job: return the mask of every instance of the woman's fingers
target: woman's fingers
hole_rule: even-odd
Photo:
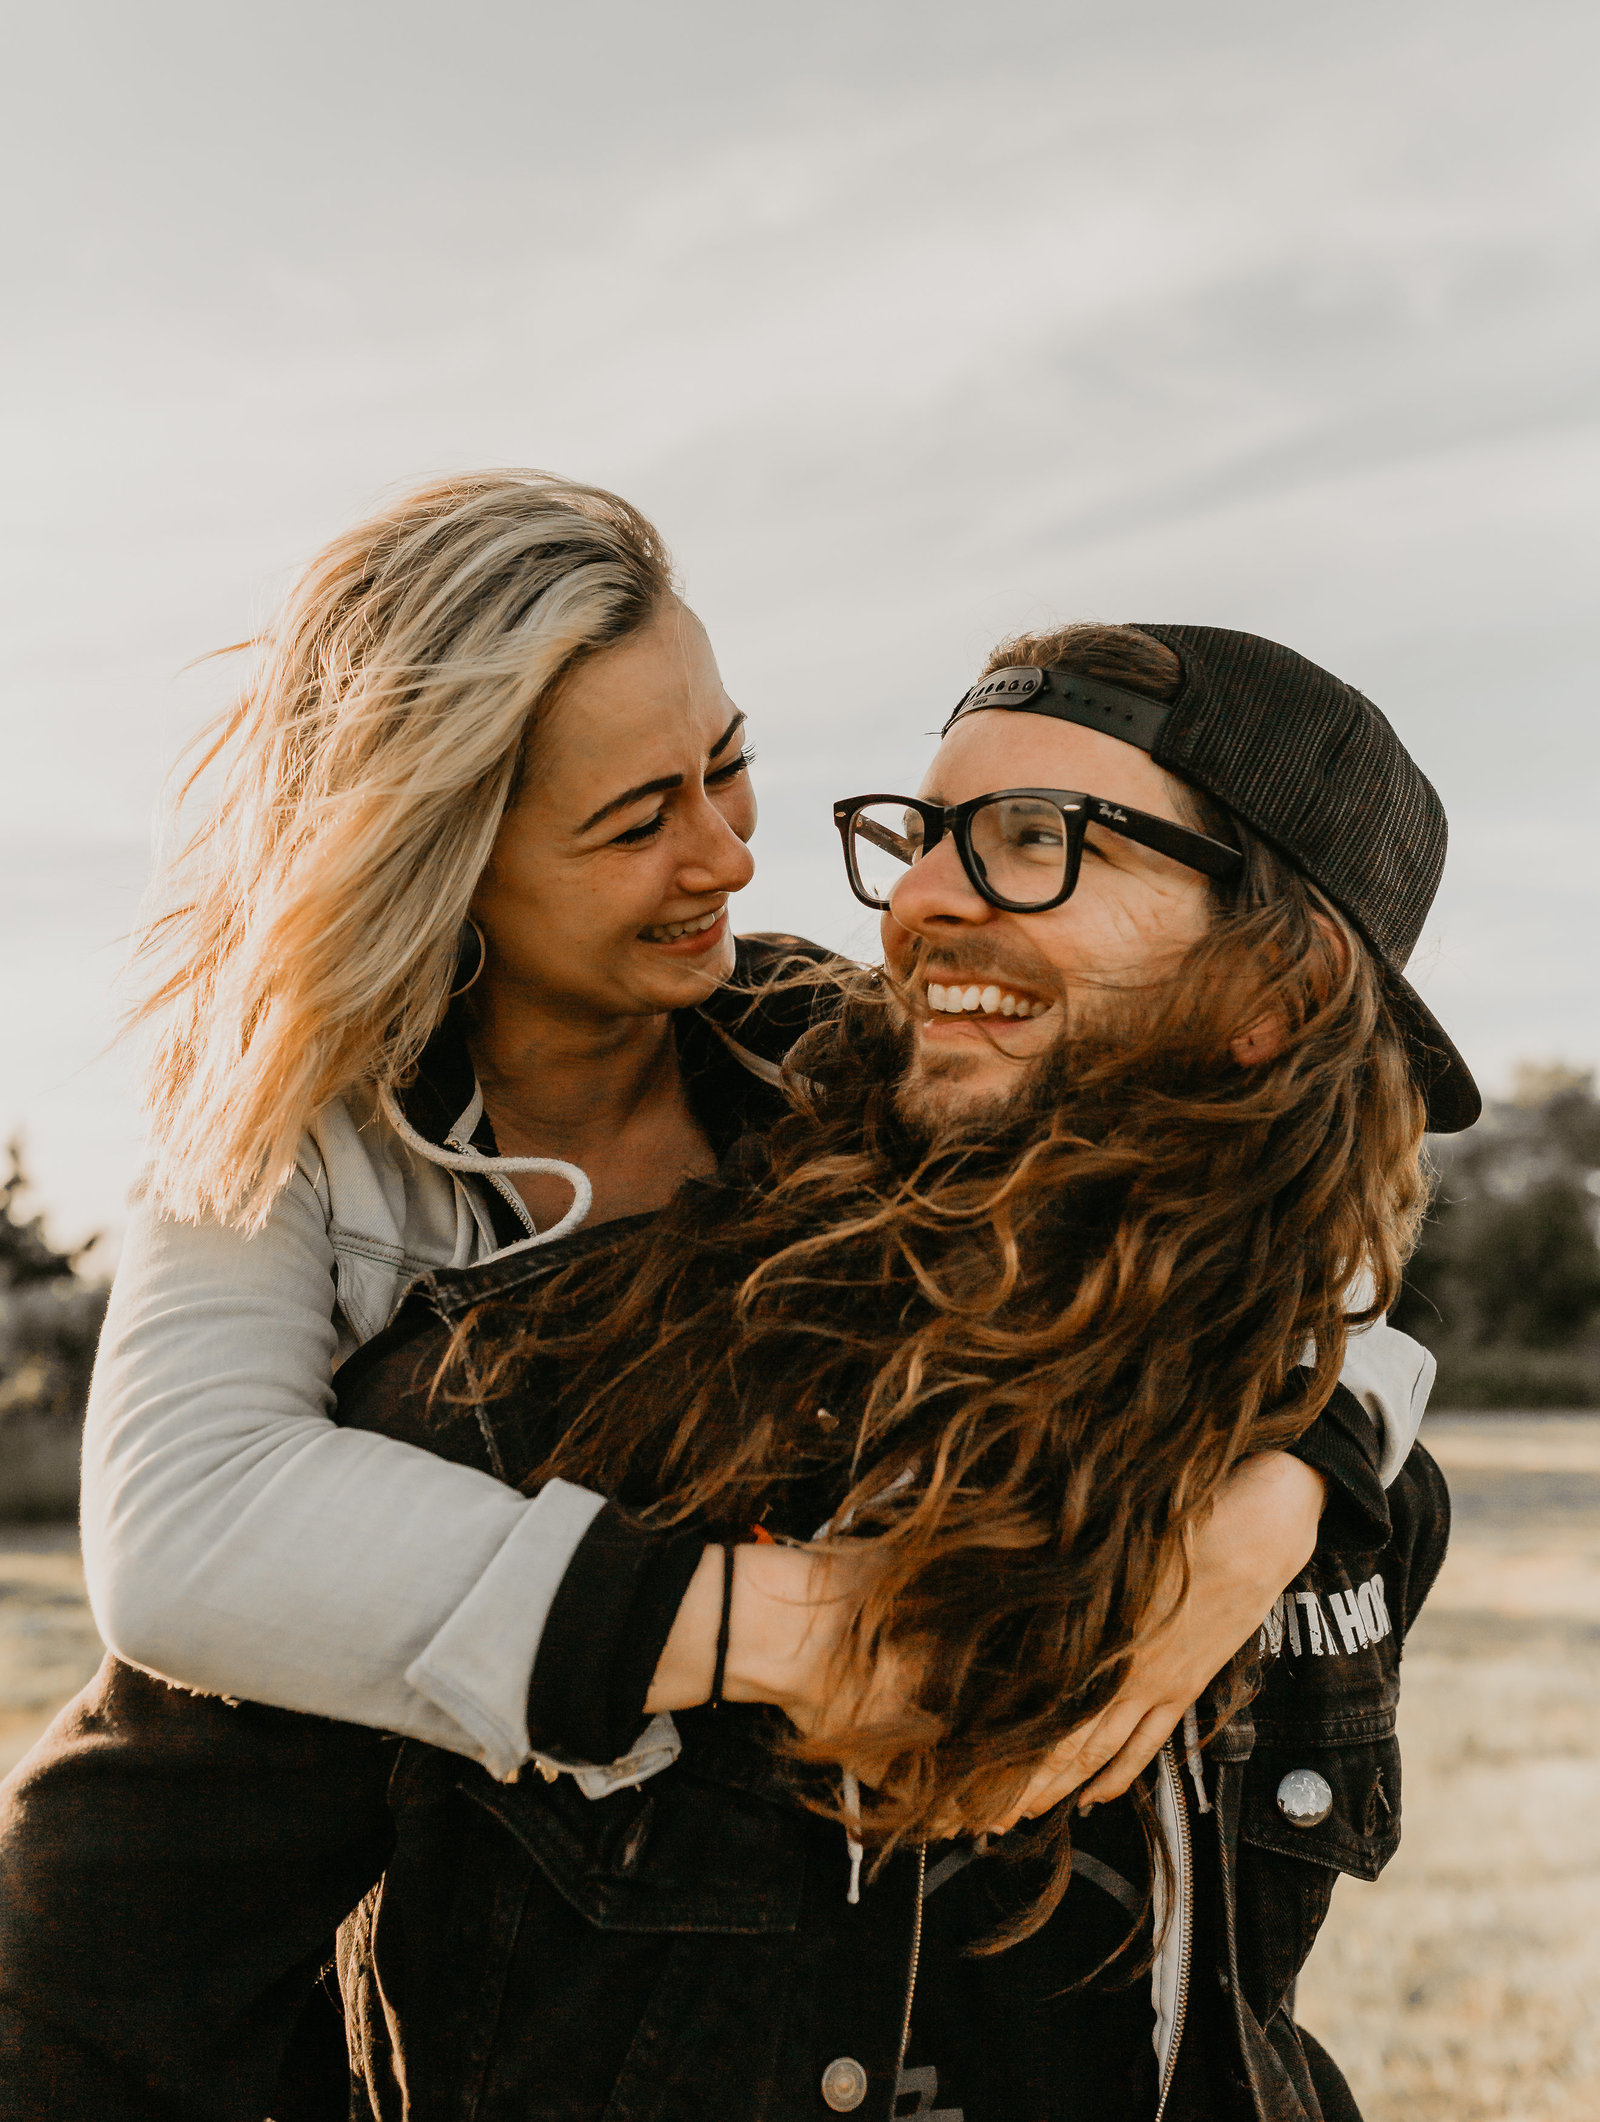
[[[1255,1631],[1277,1594],[1292,1581],[1314,1546],[1325,1484],[1313,1470],[1280,1452],[1247,1459],[1231,1476],[1210,1515],[1195,1533],[1188,1590],[1164,1625],[1135,1656],[1120,1696],[1102,1722],[1107,1733],[1115,1728],[1118,1744],[1100,1753],[1078,1799],[1084,1808],[1121,1796],[1159,1751],[1189,1706]]]
[[[1059,1774],[1072,1773],[1069,1788],[1075,1788],[1092,1777],[1119,1753],[1148,1706],[1147,1701],[1124,1691],[1080,1733],[1073,1733],[1058,1747],[1047,1765]]]
[[[1137,1708],[1117,1701],[1059,1743],[1031,1777],[1025,1789],[1010,1811],[991,1825],[989,1832],[1004,1833],[1021,1819],[1041,1816],[1067,1797],[1104,1764],[1117,1755],[1140,1712]]]
[[[1037,1817],[1079,1789],[1109,1763],[1122,1759],[1134,1733],[1141,1728],[1146,1715],[1144,1703],[1119,1698],[1088,1727],[1080,1744],[1077,1733],[1057,1749],[1029,1791],[1022,1810],[1026,1817]]]
[[[1066,1781],[1068,1789],[1085,1780],[1116,1752],[1125,1735],[1115,1728],[1114,1715],[1117,1705],[1113,1704],[1100,1712],[1057,1744],[1036,1771],[1020,1810],[1031,1813],[1033,1788]]]
[[[1161,1749],[1181,1719],[1188,1704],[1167,1702],[1152,1709],[1140,1719],[1118,1753],[1079,1795],[1079,1811],[1122,1795]]]

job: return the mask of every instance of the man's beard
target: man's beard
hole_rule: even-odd
[[[1064,1027],[1050,1046],[1018,1066],[1007,1084],[981,1093],[964,1094],[960,1085],[969,1068],[966,1055],[919,1055],[910,1060],[894,1088],[894,1109],[907,1134],[925,1145],[953,1135],[982,1135],[1047,1118],[1060,1104],[1074,1077],[1072,1034]]]
[[[913,1044],[894,1088],[894,1111],[904,1130],[924,1146],[952,1138],[1031,1132],[1051,1120],[1090,1071],[1100,1073],[1137,1045],[1147,1012],[1132,1006],[1123,994],[1111,1008],[1067,1004],[1060,1028],[1049,1046],[1019,1062],[1003,1085],[983,1092],[963,1093],[962,1080],[971,1067],[967,1055],[918,1052]]]

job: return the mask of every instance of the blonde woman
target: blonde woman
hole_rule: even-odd
[[[576,1225],[649,1212],[780,1109],[777,1063],[797,1028],[774,1000],[748,1000],[779,947],[733,940],[727,902],[749,880],[755,811],[743,725],[653,527],[617,497],[537,473],[490,471],[426,486],[333,543],[309,568],[264,639],[245,695],[207,756],[223,769],[216,806],[177,864],[145,957],[163,968],[143,1013],[157,1029],[149,1078],[151,1160],[106,1321],[85,1439],[84,1548],[95,1617],[112,1651],[183,1685],[398,1731],[515,1775],[531,1757],[596,1796],[666,1765],[677,1747],[669,1712],[708,1695],[721,1619],[721,1550],[644,1532],[589,1490],[557,1481],[530,1498],[484,1473],[331,1418],[334,1372],[385,1325],[416,1275],[547,1242]],[[1310,1553],[1332,1449],[1268,1457],[1223,1500],[1199,1549],[1190,1605],[1059,1776],[1062,1789],[1100,1768],[1099,1795],[1121,1789]],[[788,1548],[744,1552],[730,1672],[805,1725],[826,1711],[831,1641],[823,1566]],[[1398,1468],[1427,1396],[1424,1352],[1382,1328],[1363,1336],[1346,1374],[1381,1424],[1384,1461]]]

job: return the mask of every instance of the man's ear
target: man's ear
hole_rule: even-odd
[[[1288,1035],[1287,1021],[1281,1011],[1267,1011],[1230,1042],[1230,1053],[1237,1064],[1243,1067],[1260,1066],[1275,1059],[1283,1051]],[[1349,969],[1350,951],[1347,937],[1335,923],[1319,912],[1313,912],[1312,919],[1329,949],[1338,977],[1342,978]]]
[[[1286,1022],[1281,1012],[1269,1012],[1258,1019],[1230,1042],[1230,1053],[1237,1064],[1243,1067],[1254,1067],[1273,1060],[1282,1052],[1287,1036]]]

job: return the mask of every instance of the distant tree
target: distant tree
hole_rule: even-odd
[[[1440,1175],[1436,1199],[1393,1320],[1439,1355],[1440,1404],[1600,1404],[1600,1198],[1600,1108],[1592,1073],[1554,1067],[1523,1067],[1509,1100],[1492,1102],[1475,1129],[1432,1144]]]
[[[81,1422],[98,1337],[108,1293],[104,1284],[84,1278],[79,1267],[95,1241],[66,1252],[53,1246],[45,1234],[41,1215],[23,1218],[18,1201],[28,1188],[19,1143],[7,1144],[8,1174],[0,1184],[0,1425],[42,1419],[68,1424]]]

